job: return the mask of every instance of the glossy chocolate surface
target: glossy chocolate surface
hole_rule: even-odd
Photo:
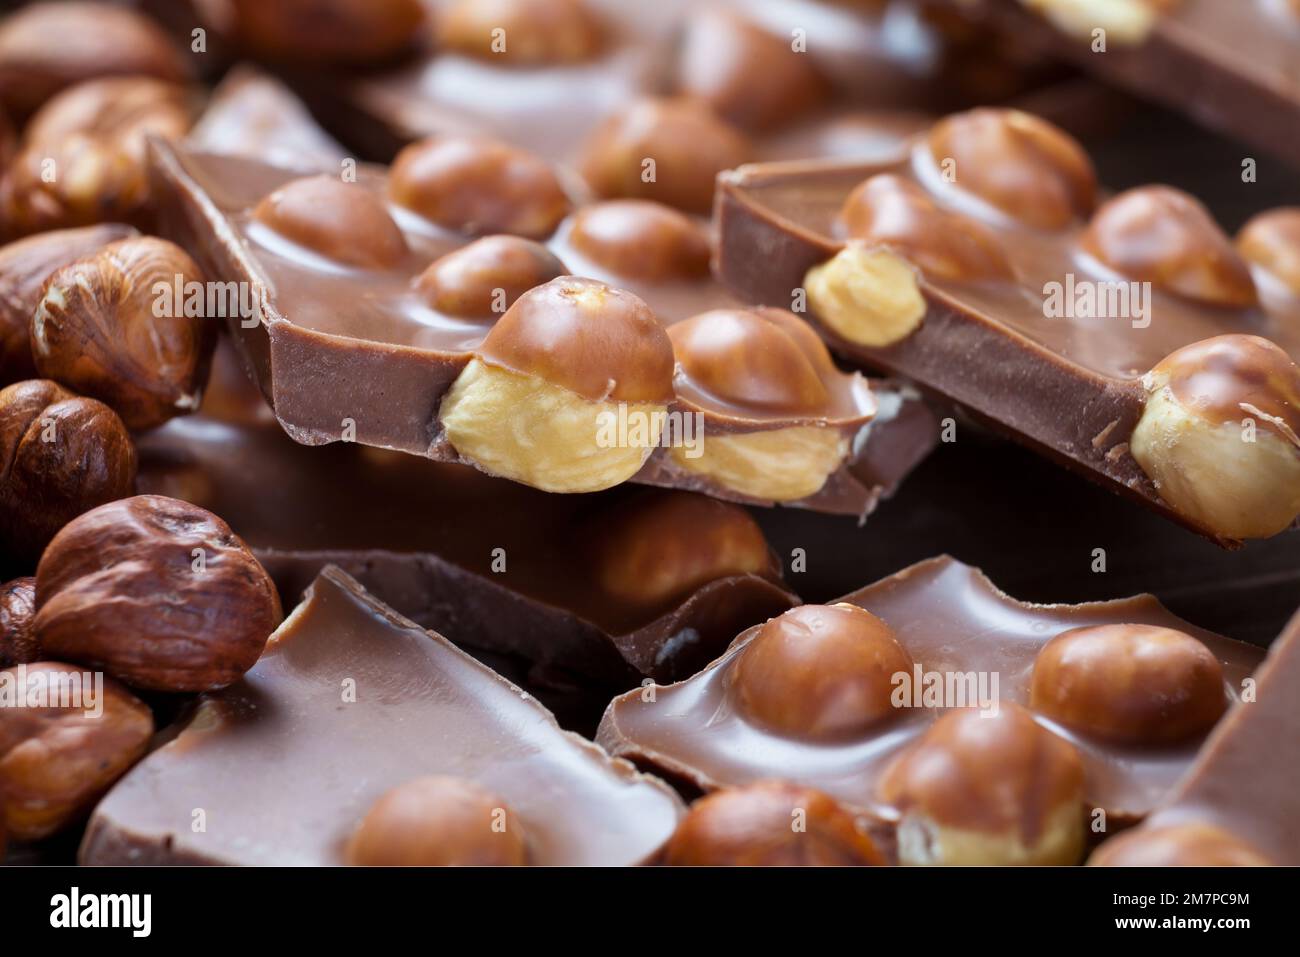
[[[626,865],[646,860],[671,833],[683,807],[668,788],[556,725],[554,717],[529,696],[434,633],[427,632],[374,599],[338,568],[324,570],[302,603],[272,637],[264,656],[238,685],[201,699],[190,725],[134,769],[96,809],[79,855],[84,864],[182,864],[332,865],[342,863],[345,842],[375,800],[390,789],[422,775],[449,774],[468,779],[501,796],[520,819],[529,838],[530,863],[542,865]],[[193,828],[194,809],[204,809],[206,830]]]

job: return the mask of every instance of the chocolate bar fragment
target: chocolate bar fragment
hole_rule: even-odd
[[[1245,680],[1262,657],[1261,649],[1204,631],[1172,615],[1149,595],[1078,605],[1030,605],[1005,595],[977,570],[945,556],[912,566],[827,606],[805,605],[740,635],[727,653],[697,675],[675,685],[634,689],[611,702],[596,739],[612,753],[678,782],[689,792],[708,792],[776,776],[818,789],[866,815],[888,843],[906,808],[889,786],[895,764],[970,713],[977,723],[957,736],[986,744],[1008,727],[1019,737],[1046,732],[1072,749],[1082,787],[1071,826],[1078,828],[1072,853],[1081,857],[1085,815],[1111,829],[1136,822],[1158,805],[1191,764],[1215,719],[1239,700]],[[979,768],[979,751],[956,757],[978,778],[1019,780],[1007,764]],[[1050,753],[1062,746],[1044,739],[1036,744]]]
[[[468,791],[482,789],[501,798],[513,824],[522,825],[525,861],[539,865],[629,865],[646,860],[671,833],[683,807],[671,790],[581,738],[560,730],[551,714],[522,691],[460,651],[440,635],[425,631],[376,600],[339,569],[327,568],[300,605],[271,638],[265,655],[238,685],[202,698],[188,726],[121,780],[94,812],[79,855],[82,864],[334,865],[344,863],[349,840],[373,804],[390,790],[430,775],[454,777]]]
[[[948,117],[916,141],[907,160],[885,165],[819,162],[749,166],[722,176],[718,201],[720,277],[745,300],[788,308],[806,297],[809,317],[836,351],[869,367],[901,376],[968,409],[976,419],[1227,546],[1291,528],[1300,512],[1300,287],[1294,264],[1300,245],[1300,214],[1288,209],[1267,211],[1245,225],[1233,244],[1192,196],[1159,185],[1134,189],[1097,204],[1097,187],[1088,157],[1066,133],[1021,112],[983,109]]]
[[[641,299],[597,280],[574,278],[550,252],[521,236],[491,235],[470,243],[475,233],[516,230],[546,238],[569,206],[552,173],[532,157],[472,141],[438,142],[412,148],[387,176],[369,167],[358,170],[355,184],[253,161],[153,144],[156,181],[170,235],[200,260],[208,274],[248,295],[242,311],[225,317],[242,355],[286,431],[304,445],[346,440],[466,464],[551,492],[596,491],[629,479],[686,488],[744,503],[793,505],[863,517],[932,446],[935,436],[927,412],[905,394],[837,370],[816,337],[795,315],[773,311],[710,311],[679,324],[668,335]],[[498,175],[528,186],[504,200],[491,179]],[[627,248],[637,253],[641,237],[633,234]],[[676,254],[649,248],[647,258]]]

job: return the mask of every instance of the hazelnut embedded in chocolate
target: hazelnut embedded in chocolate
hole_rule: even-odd
[[[817,318],[830,330],[853,344],[876,348],[892,345],[905,339],[918,328],[926,315],[927,303],[921,292],[915,267],[889,250],[873,246],[863,240],[850,240],[841,251],[829,260],[810,269],[803,280],[809,304]]]
[[[346,183],[334,176],[323,174],[294,180],[263,198],[253,210],[252,218],[276,234],[323,257],[345,265],[370,269],[394,268],[408,253],[407,245],[402,233],[380,197],[360,184]]]
[[[919,738],[907,746],[888,767],[879,785],[879,797],[898,811],[899,860],[906,865],[1070,865],[1079,863],[1084,846],[1083,764],[1071,744],[1037,724],[1027,710],[1004,700],[995,713],[967,708],[946,713]]]
[[[1300,369],[1284,350],[1265,338],[1229,334],[1204,340],[1177,350],[1154,367],[1142,380],[1147,391],[1146,406],[1129,442],[1132,455],[1154,483],[1161,498],[1177,512],[1211,533],[1226,539],[1266,538],[1288,527],[1300,514]]]
[[[1256,300],[1256,291],[1248,267],[1206,208],[1197,199],[1173,187],[1154,185],[1131,189],[1109,200],[1098,209],[1081,238],[1080,247],[1104,265],[1130,279],[1151,282],[1153,286],[1206,304],[1235,308],[1252,306]]]
[[[1155,745],[1180,741],[1206,733],[1224,712],[1227,702],[1221,665],[1205,645],[1185,633],[1168,628],[1134,624],[1112,624],[1070,630],[1056,636],[1041,649],[1035,661],[1031,685],[1030,707],[1066,726],[1083,733],[1122,743]]]
[[[666,406],[672,397],[673,355],[669,338],[647,305],[636,296],[590,279],[563,277],[526,292],[495,324],[475,356],[453,384],[439,409],[439,421],[456,452],[489,471],[551,492],[595,491],[623,482],[637,472],[658,443]],[[625,434],[609,426],[620,421],[629,423]]]
[[[508,66],[541,66],[584,62],[599,55],[604,45],[605,27],[586,0],[451,0],[439,10],[437,17],[437,41],[442,48]]]
[[[431,307],[452,316],[485,319],[500,315],[529,290],[568,273],[563,263],[543,245],[521,237],[499,235],[485,237],[444,255],[429,265],[416,281],[415,286]]]
[[[1270,210],[1255,216],[1239,232],[1236,241],[1236,248],[1246,260],[1277,279],[1294,296],[1300,299],[1300,206]]]
[[[695,801],[664,849],[663,863],[670,866],[875,866],[887,863],[856,816],[822,791],[782,781],[761,781],[750,785],[717,792]]]
[[[914,661],[885,622],[857,606],[841,604],[830,606],[799,606],[766,623],[738,654],[731,675],[731,692],[739,708],[750,718],[786,736],[813,740],[837,739],[859,734],[898,713],[891,700],[894,675],[911,673]]]
[[[1247,842],[1221,827],[1207,823],[1190,821],[1183,823],[1148,827],[1144,826],[1123,832],[1105,841],[1088,859],[1088,866],[1149,867],[1192,866],[1196,867],[1267,866],[1274,863]]]
[[[469,235],[504,233],[544,240],[569,212],[570,201],[553,167],[526,151],[490,138],[445,136],[415,142],[398,154],[389,174],[389,194],[393,201],[437,225]]]
[[[956,187],[979,198],[1016,221],[1040,229],[1058,230],[1093,211],[1097,188],[1096,175],[1088,155],[1073,137],[1045,120],[1018,110],[982,108],[952,115],[937,122],[928,135],[927,144],[932,159],[937,165],[952,160]]]
[[[428,776],[415,779],[388,791],[373,804],[349,840],[346,850],[346,863],[356,866],[519,866],[528,864],[528,848],[524,828],[504,800],[473,781],[447,776]]]
[[[671,207],[648,200],[610,200],[584,206],[573,216],[567,241],[580,253],[602,268],[620,276],[655,282],[700,279],[709,275],[711,247],[706,229],[690,217]]]
[[[425,22],[425,12],[420,0],[276,0],[272,4],[261,0],[226,0],[219,8],[221,17],[212,16],[213,23],[229,32],[237,45],[255,55],[269,60],[350,65],[368,64],[396,57],[414,45]]]

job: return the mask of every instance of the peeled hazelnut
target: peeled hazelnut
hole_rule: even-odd
[[[542,66],[577,63],[593,59],[603,48],[605,30],[600,20],[583,0],[453,0],[438,15],[437,38],[441,47],[471,56],[512,66]]]
[[[748,161],[753,150],[745,137],[701,103],[690,99],[666,99],[644,98],[631,104],[603,123],[586,143],[581,161],[581,172],[595,193],[603,198],[637,198],[652,199],[687,212],[706,214],[711,211],[716,174]]]
[[[673,355],[668,337],[647,305],[637,297],[594,280],[563,277],[524,293],[495,324],[480,348],[444,398],[438,417],[455,451],[489,471],[551,492],[594,491],[621,483],[636,473],[657,445],[668,403],[672,398]],[[608,435],[621,416],[629,425],[626,435]]]
[[[111,678],[92,675],[75,666],[47,661],[17,667],[1,673],[26,700],[25,707],[0,707],[0,816],[13,839],[35,841],[49,836],[80,819],[106,790],[144,755],[154,729],[151,710]]]
[[[852,813],[822,791],[781,781],[761,781],[750,785],[716,792],[695,802],[665,847],[663,862],[670,866],[880,866],[887,862]]]
[[[739,653],[733,666],[731,691],[740,708],[758,722],[782,734],[805,739],[831,739],[857,736],[897,713],[891,700],[894,674],[913,672],[913,659],[884,621],[855,605],[841,604],[829,606],[799,606],[767,622]]]
[[[1182,191],[1166,186],[1147,186],[1129,190],[1109,200],[1097,211],[1080,240],[1082,248],[1106,266],[1131,279],[1150,282],[1156,287],[1207,304],[1232,308],[1249,307],[1257,300],[1250,270],[1201,202]]]
[[[1144,41],[1155,26],[1160,12],[1179,0],[1020,0],[1024,5],[1039,12],[1058,28],[1069,35],[1083,39],[1092,39],[1095,30],[1102,29],[1110,37],[1123,44],[1135,45]]]
[[[829,329],[851,343],[874,348],[882,348],[902,341],[919,327],[927,311],[927,304],[920,290],[915,267],[886,249],[869,246],[861,240],[852,240],[832,259],[809,270],[804,281],[808,302],[817,318]]]
[[[505,233],[536,239],[547,238],[570,210],[570,201],[553,167],[531,153],[489,138],[444,136],[420,141],[405,148],[395,159],[389,178],[389,192],[393,201],[442,227],[470,235]]]
[[[181,83],[188,74],[180,54],[166,34],[148,16],[124,7],[101,3],[79,2],[40,2],[8,15],[0,23],[0,103],[16,119],[26,117],[59,91],[86,80],[110,76],[135,75]]]
[[[39,302],[46,279],[59,267],[91,254],[109,243],[133,235],[134,229],[115,223],[76,229],[53,231],[17,241],[0,248],[0,385],[21,379],[34,378],[37,373],[32,359],[29,330],[32,315]]]
[[[190,285],[204,281],[198,267],[184,251],[170,242],[151,237],[139,237],[114,242],[94,255],[61,268],[50,277],[32,317],[31,336],[33,358],[40,374],[102,401],[116,410],[130,429],[146,429],[197,409],[214,339],[202,315],[190,315],[185,307]]]
[[[851,449],[849,440],[839,429],[816,426],[792,426],[755,432],[709,435],[701,445],[702,454],[692,458],[686,446],[674,445],[668,449],[673,462],[685,472],[702,475],[723,488],[759,500],[777,502],[794,502],[816,494],[824,487],[828,479],[845,461]]]
[[[0,391],[0,538],[11,555],[34,562],[50,539],[68,522],[89,509],[132,493],[138,463],[133,443],[119,416],[97,400],[77,396],[48,379],[18,382]]]
[[[591,569],[601,592],[631,606],[658,606],[681,599],[711,582],[733,576],[756,575],[774,579],[779,575],[772,552],[759,526],[743,507],[686,492],[655,490],[637,496],[601,518],[600,533],[591,552]]]
[[[1066,630],[1048,642],[1036,656],[1031,685],[1030,707],[1068,727],[1109,740],[1133,744],[1163,744],[1205,734],[1226,709],[1222,667],[1208,648],[1191,636],[1173,629],[1133,624],[1115,624]]]
[[[709,275],[711,247],[707,231],[685,214],[660,203],[644,200],[609,200],[585,206],[575,214],[568,238],[573,247],[594,263],[620,276],[655,282],[699,279]]]
[[[416,281],[416,288],[434,309],[452,316],[485,319],[501,314],[529,290],[566,274],[567,270],[562,262],[544,246],[534,241],[513,236],[501,235],[485,237],[446,254],[431,264]]]
[[[1042,229],[1060,229],[1093,211],[1097,191],[1096,175],[1089,158],[1077,141],[1053,124],[1025,112],[1006,109],[981,108],[949,116],[935,124],[928,136],[928,148],[936,164],[950,159],[955,163],[956,185],[1023,224]]]
[[[1257,215],[1244,226],[1237,236],[1236,248],[1248,262],[1258,266],[1275,277],[1296,297],[1300,297],[1300,207],[1276,209]]]
[[[1266,856],[1232,833],[1209,823],[1189,822],[1179,824],[1137,828],[1123,832],[1105,841],[1091,856],[1087,862],[1089,866],[1150,867],[1192,866],[1198,867],[1268,866],[1273,863]]]
[[[964,709],[948,712],[891,763],[880,783],[880,797],[899,811],[898,838],[900,863],[907,865],[1070,865],[1078,863],[1084,851],[1083,765],[1072,745],[1037,724],[1025,709],[1004,700],[995,713]]]
[[[255,55],[271,60],[348,65],[368,64],[391,59],[413,47],[424,23],[425,14],[420,0],[276,0],[272,4],[261,0],[225,0],[220,23],[239,45]]]
[[[337,263],[367,269],[385,269],[395,267],[409,252],[401,231],[379,196],[362,186],[323,174],[292,181],[263,198],[253,210],[252,219],[288,240]]]
[[[43,654],[102,668],[132,687],[162,691],[210,691],[232,684],[256,662],[282,614],[274,584],[255,557],[221,519],[202,508],[162,496],[142,495],[102,505],[69,523],[49,544],[37,569],[37,610],[34,627]]]
[[[688,20],[678,67],[678,91],[701,99],[724,119],[747,131],[760,133],[791,122],[825,104],[831,90],[807,52],[795,51],[790,38],[771,33],[738,12],[708,6],[694,13]]]
[[[1300,513],[1300,370],[1285,351],[1268,340],[1253,336],[1227,335],[1196,342],[1167,356],[1142,379],[1147,391],[1146,407],[1130,439],[1130,451],[1168,505],[1181,515],[1221,537],[1232,539],[1268,537],[1288,527]]]
[[[146,139],[151,136],[177,140],[188,131],[191,121],[189,95],[183,86],[139,76],[92,80],[71,88],[52,99],[32,118],[25,132],[22,149],[11,164],[4,188],[4,213],[8,230],[15,235],[109,221],[139,222],[148,219],[149,190]]]
[[[507,804],[496,795],[470,780],[446,776],[425,776],[392,789],[375,802],[346,846],[346,863],[355,866],[523,866],[529,862],[525,830]]]
[[[32,622],[35,611],[35,578],[28,576],[14,579],[0,586],[0,667],[5,668],[20,664],[30,663],[39,659],[39,653],[32,629]]]

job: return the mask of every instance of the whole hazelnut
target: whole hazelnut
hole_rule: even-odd
[[[147,16],[123,6],[88,2],[38,2],[10,14],[0,21],[0,105],[16,119],[25,118],[58,92],[83,81],[110,76],[134,75],[174,82],[185,81],[188,72],[180,53],[163,30]]]
[[[1205,734],[1224,712],[1227,702],[1221,665],[1208,648],[1188,634],[1168,628],[1134,624],[1114,624],[1066,630],[1049,641],[1037,654],[1032,675],[1030,705],[1039,712],[1071,728],[1109,740],[1132,744],[1161,744]]]
[[[1253,217],[1239,232],[1236,241],[1236,248],[1244,258],[1279,280],[1292,296],[1300,298],[1300,206],[1270,210]]]
[[[637,607],[659,607],[683,598],[711,582],[734,576],[758,575],[775,581],[780,575],[770,547],[754,518],[740,506],[681,491],[653,490],[639,494],[600,516],[599,530],[592,545],[590,567],[600,591],[626,605]]]
[[[35,577],[28,576],[15,579],[0,585],[0,668],[5,668],[38,660],[39,654],[32,627],[35,610]]]
[[[32,358],[29,330],[32,316],[39,302],[46,280],[58,268],[92,253],[111,242],[128,237],[135,232],[131,227],[118,224],[106,224],[75,229],[51,231],[10,243],[0,249],[0,385],[37,376]]]
[[[253,220],[289,241],[336,262],[363,269],[389,269],[399,264],[408,253],[408,246],[402,232],[379,196],[359,184],[346,183],[334,176],[322,174],[295,180],[274,191],[258,202],[252,213]]]
[[[1159,14],[1183,0],[1024,0],[1025,5],[1039,12],[1060,30],[1078,39],[1091,40],[1100,29],[1116,43],[1135,46],[1145,41],[1158,21]]]
[[[417,42],[426,18],[421,0],[276,0],[272,4],[261,0],[226,0],[209,19],[224,29],[240,47],[257,56],[274,61],[289,61],[314,64],[353,65],[370,64],[392,59],[410,50]],[[204,7],[216,7],[210,0],[204,0]]]
[[[673,398],[673,355],[668,336],[645,302],[633,295],[588,278],[562,277],[524,293],[494,325],[477,352],[443,399],[438,418],[449,442],[461,456],[490,472],[551,492],[595,491],[621,483],[637,472],[657,445],[668,402]],[[615,427],[621,416],[630,426],[624,436]]]
[[[1256,302],[1256,290],[1248,267],[1206,208],[1197,199],[1172,187],[1157,185],[1131,189],[1107,201],[1094,215],[1080,241],[1081,248],[1109,268],[1130,279],[1152,283],[1157,288],[1206,304],[1231,308],[1249,307]]]
[[[1084,848],[1084,773],[1081,759],[1071,744],[1037,724],[1029,713],[1017,705],[1003,701],[995,712],[963,709],[948,712],[898,755],[886,770],[879,787],[880,798],[898,810],[899,860],[906,865],[1069,865],[1079,863]]]
[[[1228,335],[1204,340],[1179,349],[1156,365],[1142,380],[1148,394],[1143,412],[1130,438],[1130,453],[1153,482],[1162,500],[1180,515],[1224,539],[1266,538],[1290,526],[1300,514],[1300,368],[1282,348],[1260,336]]]
[[[872,246],[867,240],[855,239],[847,242],[844,248],[829,260],[813,267],[805,274],[804,285],[813,314],[826,328],[851,343],[872,348],[883,348],[902,341],[919,328],[927,312],[927,303],[921,292],[916,269],[911,263],[884,248]]]
[[[887,863],[854,814],[822,791],[783,781],[769,780],[713,793],[694,802],[665,847],[663,863],[670,866],[878,866]]]
[[[137,465],[136,451],[126,428],[113,409],[93,399],[81,397],[48,380],[28,380],[0,389],[0,538],[10,555],[32,563],[59,529],[84,511],[133,493]]]
[[[155,727],[150,709],[111,678],[91,674],[73,665],[44,661],[8,669],[3,675],[25,697],[24,707],[0,707],[0,816],[12,838],[31,841],[43,839],[78,821],[107,789],[144,755]]]
[[[389,178],[389,194],[393,201],[439,226],[469,235],[504,233],[536,239],[547,238],[570,210],[570,201],[554,169],[543,160],[519,148],[489,138],[443,136],[416,142],[405,148],[394,161]]]
[[[273,582],[247,547],[220,518],[197,506],[157,495],[141,495],[100,506],[69,523],[48,545],[37,569],[37,611],[33,627],[44,654],[104,669],[130,686],[157,691],[207,691],[227,686],[243,675],[257,660],[282,614]]]
[[[943,118],[931,129],[926,142],[936,165],[950,159],[955,165],[955,186],[976,196],[1017,221],[1037,229],[1058,230],[1091,213],[1096,202],[1097,177],[1087,154],[1074,138],[1047,121],[1018,110],[981,108]]]
[[[825,104],[831,88],[806,51],[797,51],[788,36],[782,37],[766,30],[741,13],[715,6],[696,11],[687,21],[677,72],[678,91],[706,102],[718,115],[745,131],[763,133],[796,120]]]
[[[731,674],[731,694],[745,714],[778,733],[805,739],[835,739],[859,735],[898,713],[891,700],[894,675],[912,673],[913,659],[884,621],[855,605],[839,604],[830,606],[809,605],[797,607],[767,622],[737,655]]]
[[[602,198],[641,198],[654,200],[690,213],[708,214],[712,207],[715,180],[719,172],[739,166],[750,159],[753,150],[745,136],[701,103],[687,98],[670,99],[642,98],[627,106],[600,126],[585,145],[580,162],[581,172],[594,192]]]
[[[198,266],[179,246],[154,237],[137,237],[114,242],[93,255],[58,269],[47,281],[31,322],[32,355],[39,373],[112,406],[130,429],[146,429],[198,408],[216,331],[186,307],[192,286],[204,282]]]
[[[433,309],[456,317],[486,319],[501,314],[530,289],[567,274],[567,268],[548,248],[534,241],[515,236],[499,235],[485,237],[444,255],[429,265],[416,281],[416,288]]]
[[[709,276],[711,247],[707,230],[685,214],[663,204],[646,200],[609,200],[585,206],[574,215],[567,239],[577,251],[597,265],[619,276],[654,282],[700,279]]]
[[[1204,822],[1187,822],[1178,824],[1134,828],[1123,832],[1105,841],[1088,859],[1088,866],[1151,867],[1191,866],[1198,867],[1253,866],[1268,866],[1274,863],[1257,849],[1225,829]]]
[[[346,863],[355,866],[522,866],[528,864],[529,852],[525,830],[512,810],[501,798],[473,781],[449,776],[419,777],[387,792],[374,803],[350,839],[346,849]]]
[[[437,16],[437,40],[442,48],[504,65],[533,67],[577,63],[590,60],[599,55],[604,45],[605,31],[603,24],[584,0],[451,0]]]

